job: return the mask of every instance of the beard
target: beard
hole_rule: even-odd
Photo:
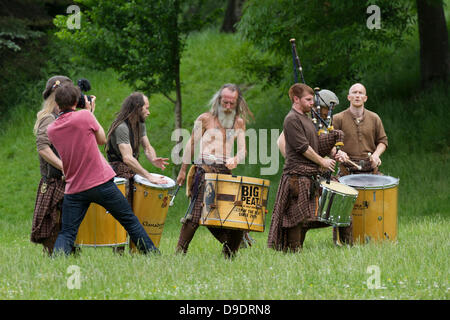
[[[233,128],[236,114],[236,109],[231,110],[227,112],[225,112],[223,107],[221,106],[219,106],[218,111],[218,119],[223,128],[228,129],[229,129]]]

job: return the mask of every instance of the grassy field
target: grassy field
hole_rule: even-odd
[[[302,253],[286,254],[267,249],[267,231],[282,165],[276,175],[260,177],[272,180],[265,233],[251,233],[257,242],[253,247],[241,250],[233,261],[225,261],[221,254],[221,247],[206,228],[200,227],[186,256],[174,255],[180,227],[179,221],[189,204],[182,189],[169,211],[160,247],[162,256],[117,255],[109,248],[83,248],[79,256],[50,259],[42,253],[42,247],[29,242],[34,203],[39,176],[38,162],[32,130],[38,105],[21,105],[7,122],[3,121],[0,131],[0,174],[3,178],[0,187],[0,299],[304,299],[446,299],[450,298],[449,267],[450,230],[449,187],[448,126],[444,117],[448,108],[441,108],[432,114],[426,112],[427,103],[448,105],[449,92],[439,89],[404,101],[371,97],[372,104],[383,119],[391,144],[383,159],[382,172],[400,178],[399,193],[399,242],[339,247],[333,246],[331,228],[308,231]],[[208,109],[206,105],[213,93],[225,82],[243,83],[244,77],[227,61],[227,50],[209,50],[218,46],[236,51],[239,47],[239,39],[235,36],[207,32],[194,35],[188,40],[188,47],[182,61],[183,99],[183,126],[190,131],[196,115]],[[245,96],[257,119],[248,128],[263,129],[279,128],[290,107],[286,97],[274,88],[262,88],[258,83],[245,83]],[[106,131],[124,99],[132,90],[117,81],[117,76],[111,70],[78,75],[91,79],[92,93],[97,96],[97,116]],[[163,97],[156,95],[150,98],[151,112],[147,125],[149,137],[159,156],[169,156],[174,143],[169,141],[173,126],[172,105]],[[259,177],[259,164],[238,167],[235,174]],[[78,270],[81,280],[79,289],[71,289],[72,265]],[[379,271],[379,282],[376,288],[371,287],[374,269]],[[149,171],[161,173],[146,162],[141,162]],[[171,166],[162,173],[174,178]],[[34,89],[38,101],[41,88]]]

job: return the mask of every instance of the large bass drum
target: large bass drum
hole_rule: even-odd
[[[367,243],[371,241],[387,240],[396,241],[398,230],[398,219],[397,215],[398,205],[398,191],[399,179],[389,176],[366,174],[354,174],[340,177],[339,181],[358,190],[359,194],[354,206],[352,213],[353,229],[353,242]]]
[[[211,173],[205,173],[205,188],[202,213],[200,221],[200,225],[233,229],[237,229],[249,231],[264,232],[267,202],[270,181],[258,178]]]
[[[80,246],[88,246],[92,247],[107,246],[122,246],[127,244],[127,232],[119,222],[103,207],[95,203],[91,203],[83,220],[79,228],[76,240],[75,241],[75,245]],[[117,177],[115,177],[114,182],[122,193],[125,194],[126,184],[126,179]]]

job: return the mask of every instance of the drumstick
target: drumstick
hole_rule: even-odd
[[[359,170],[363,169],[362,168],[361,166],[350,160],[345,161],[347,162],[354,166]]]
[[[182,185],[178,185],[176,189],[174,194],[173,195],[171,200],[169,206],[173,206],[174,202],[174,200],[181,186]]]

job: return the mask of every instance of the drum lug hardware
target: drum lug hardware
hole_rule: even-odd
[[[146,191],[144,191],[144,197],[147,197],[148,196],[148,192]]]
[[[164,195],[163,194],[159,194],[158,197],[160,199],[162,199]]]
[[[378,216],[378,221],[381,221],[383,219],[382,216]]]

